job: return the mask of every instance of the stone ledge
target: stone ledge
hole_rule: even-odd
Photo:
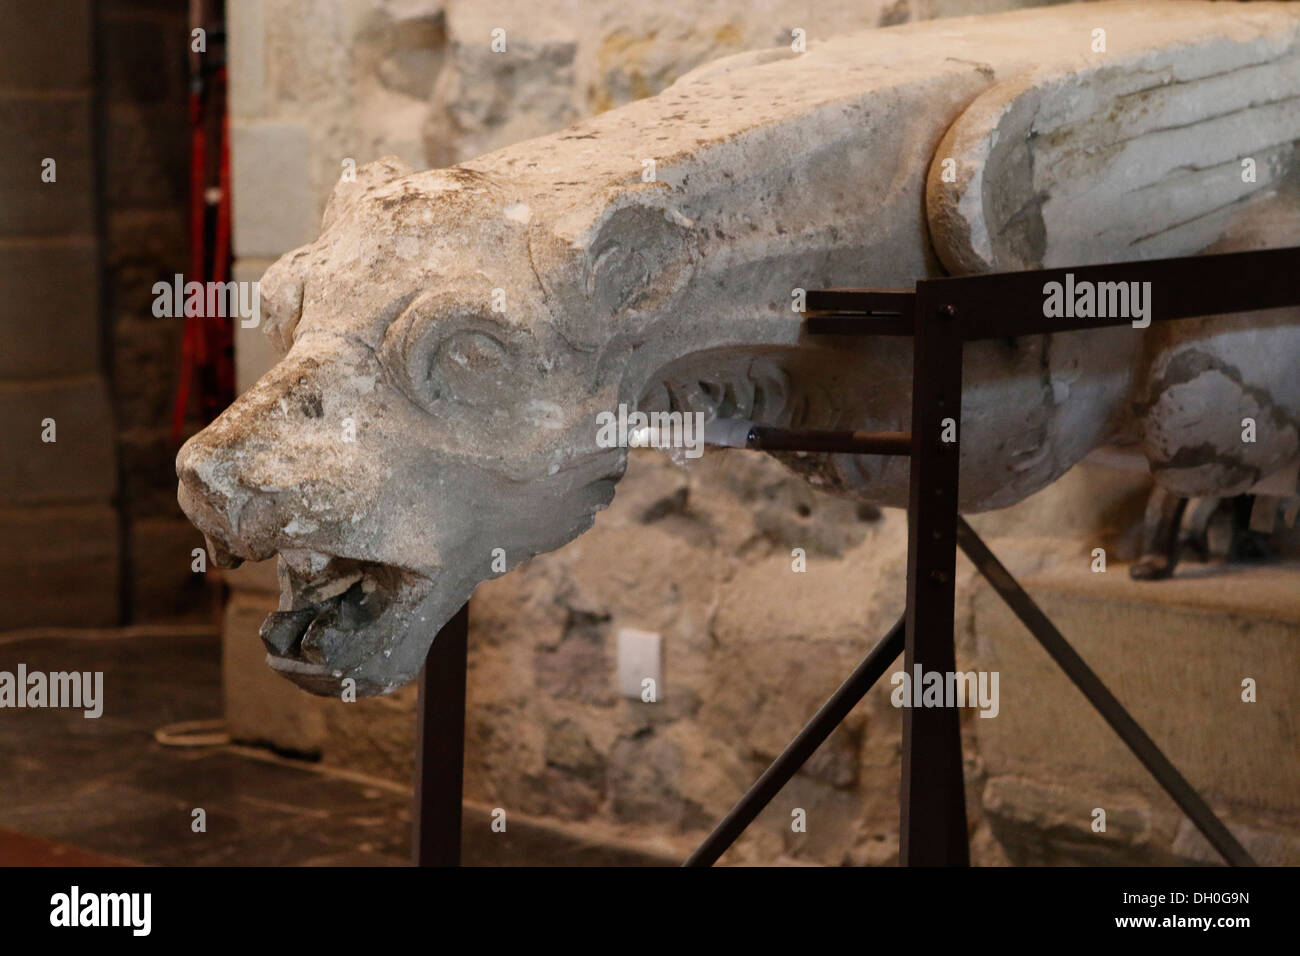
[[[1025,576],[1022,583],[1048,617],[1182,773],[1220,813],[1239,819],[1300,815],[1300,769],[1291,757],[1300,678],[1293,664],[1300,639],[1294,571],[1279,566],[1236,571],[1219,579],[1191,576],[1168,582],[1130,582],[1123,566],[1093,575],[1082,560],[1077,571],[1054,570]],[[997,718],[972,722],[991,779],[1004,775],[1052,780],[1055,786],[1109,793],[1132,790],[1163,812],[1179,813],[1148,773],[993,592],[981,584],[970,593],[972,648],[960,665],[1000,672],[1000,711]],[[1243,679],[1254,678],[1258,700],[1252,704],[1241,700]]]
[[[1212,562],[1208,564],[1185,563],[1179,566],[1174,577],[1163,581],[1136,581],[1130,578],[1127,563],[1109,562],[1105,572],[1094,573],[1090,569],[1091,558],[1084,554],[1071,566],[1060,564],[1046,570],[1026,575],[1020,582],[1031,595],[1043,591],[1104,600],[1131,607],[1159,606],[1163,608],[1205,612],[1219,612],[1281,622],[1300,623],[1300,561],[1254,566]]]

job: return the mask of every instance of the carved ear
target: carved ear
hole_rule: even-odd
[[[355,177],[341,178],[334,188],[326,207],[322,223],[322,231],[326,230],[343,216],[352,205],[370,189],[411,174],[413,170],[400,157],[389,155],[366,164],[355,170]]]
[[[571,340],[600,342],[609,334],[605,325],[613,318],[633,318],[669,308],[692,276],[696,260],[696,241],[692,222],[671,207],[641,193],[622,192],[609,197],[608,201],[584,208],[546,232],[540,243],[535,233],[532,242],[535,257],[547,265],[538,268],[546,294],[556,316],[566,324]]]
[[[294,330],[301,316],[305,282],[310,259],[311,245],[306,245],[286,254],[269,267],[258,282],[258,296],[261,329],[282,358],[292,345]]]
[[[682,288],[694,267],[691,222],[672,210],[656,206],[631,205],[611,210],[591,232],[586,249],[588,266],[587,291],[597,316],[613,316],[628,310],[645,312],[665,305]]]
[[[1300,111],[1293,105],[1300,92],[1300,74],[1295,57],[1263,43],[1239,46],[1230,58],[1235,65],[1226,75],[1220,61],[1193,45],[1145,56],[1140,63],[1111,61],[1082,69],[1041,71],[1002,82],[977,97],[946,133],[933,160],[926,187],[928,221],[937,254],[952,273],[1048,268],[1121,259],[1141,259],[1194,254],[1212,246],[1232,228],[1244,228],[1263,215],[1263,200],[1287,173],[1300,137]]]

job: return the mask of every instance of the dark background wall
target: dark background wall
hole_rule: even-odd
[[[0,628],[45,625],[97,625],[206,617],[205,578],[191,571],[190,550],[203,544],[175,504],[170,418],[180,351],[181,321],[152,317],[152,284],[187,269],[188,132],[186,58],[188,31],[186,5],[180,0],[49,0],[0,2],[0,277],[0,426],[7,452],[0,461]],[[54,159],[56,181],[42,182],[42,161]],[[56,442],[41,441],[45,419],[54,419]]]

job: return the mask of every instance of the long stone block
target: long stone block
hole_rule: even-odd
[[[1072,568],[1027,577],[1022,583],[1065,637],[1194,787],[1228,823],[1277,820],[1300,812],[1300,767],[1294,759],[1294,730],[1300,710],[1300,673],[1293,665],[1300,648],[1300,597],[1295,590],[1295,568],[1279,567],[1216,574],[1195,567],[1174,580],[1154,584],[1130,581],[1123,565],[1095,574],[1082,559]],[[1000,673],[1000,709],[996,718],[971,721],[990,779],[1035,780],[1078,799],[1049,813],[1017,801],[1048,805],[1051,797],[1019,785],[998,787],[990,812],[995,816],[1037,822],[1106,807],[1116,794],[1127,794],[1155,820],[1177,820],[1182,814],[1128,749],[991,591],[981,586],[973,596],[974,667]],[[1080,841],[1090,832],[1090,816],[1073,820]],[[1243,700],[1246,680],[1254,682],[1255,703]]]

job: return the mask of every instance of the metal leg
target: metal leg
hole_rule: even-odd
[[[689,867],[711,867],[842,721],[904,650],[904,621],[900,619],[826,702],[788,747],[769,767],[684,864]]]
[[[1226,860],[1234,865],[1255,865],[1252,858],[1194,789],[1067,642],[1046,616],[964,520],[959,520],[958,545],[1026,627],[1171,797]]]
[[[910,474],[905,670],[912,679],[920,672],[955,672],[954,623],[954,589],[962,361],[962,340],[953,310],[943,309],[926,283],[919,283],[916,308],[911,431],[913,441]],[[901,865],[969,865],[969,853],[958,708],[952,707],[908,707],[903,710],[900,852]]]
[[[460,866],[463,787],[468,618],[468,602],[440,631],[433,642],[420,678],[419,691],[412,838],[413,863],[418,866]]]

